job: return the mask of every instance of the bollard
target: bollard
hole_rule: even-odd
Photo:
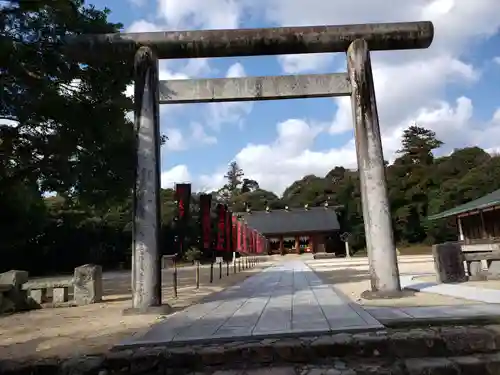
[[[236,264],[236,259],[234,259],[233,262],[233,272],[235,275],[237,271],[236,269],[237,265]]]
[[[222,262],[219,262],[219,279],[222,279]]]
[[[214,267],[213,260],[210,265],[210,271],[209,282],[212,283],[213,283],[213,279]]]
[[[199,289],[200,283],[200,262],[198,259],[196,262],[195,276],[196,278],[196,289]]]
[[[241,272],[241,259],[238,259],[238,272]]]
[[[175,258],[173,260],[173,284],[174,294],[174,298],[177,298],[178,296],[177,283],[177,266]]]
[[[226,264],[226,275],[229,276],[230,274],[230,268],[229,261],[227,261]]]

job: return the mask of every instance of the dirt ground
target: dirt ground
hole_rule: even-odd
[[[104,352],[113,345],[136,333],[142,333],[162,316],[123,316],[122,311],[131,305],[130,274],[126,272],[115,272],[104,275],[105,302],[87,306],[37,310],[25,313],[0,317],[0,359],[40,358],[56,356],[63,357]],[[359,304],[370,306],[392,306],[396,307],[450,305],[478,303],[461,299],[425,293],[415,293],[411,296],[399,299],[381,300],[365,300],[360,298],[361,293],[370,288],[367,258],[320,260],[314,260],[307,256],[301,257],[326,283],[334,285],[338,290]],[[214,270],[214,284],[209,284],[209,266],[201,267],[200,290],[195,289],[195,267],[179,267],[178,274],[179,283],[177,300],[173,296],[171,270],[164,270],[163,299],[176,310],[182,309],[213,293],[240,282],[274,262],[284,260],[278,256],[250,270],[246,270],[236,274],[230,268],[230,277],[226,276],[226,269],[223,267],[223,277],[219,280],[219,271],[217,265]],[[422,255],[399,257],[400,274],[428,274],[427,278],[433,278],[434,268],[431,256]],[[467,285],[491,288],[500,288],[500,281],[470,282]],[[298,256],[288,255],[288,260]]]
[[[123,316],[122,311],[131,305],[130,272],[116,272],[104,276],[104,302],[81,307],[49,308],[0,317],[0,359],[62,357],[103,352],[115,344],[136,333],[143,332],[162,316]],[[172,270],[163,270],[163,300],[171,305],[175,311],[186,307],[213,293],[240,282],[272,263],[262,263],[251,269],[234,274],[232,267],[227,277],[225,265],[220,280],[218,265],[214,269],[214,282],[209,284],[209,266],[202,266],[200,272],[200,289],[195,289],[195,267],[178,268],[178,299],[173,298]]]
[[[476,304],[479,302],[427,293],[414,292],[409,296],[397,299],[381,299],[369,300],[361,298],[362,292],[370,289],[369,272],[367,259],[357,258],[352,258],[351,260],[345,259],[327,260],[313,260],[306,262],[318,275],[325,282],[333,285],[338,290],[355,302],[364,306],[375,306],[398,307],[451,305]],[[420,256],[402,256],[398,258],[399,268],[400,274],[434,274],[434,268],[432,257],[428,256]]]

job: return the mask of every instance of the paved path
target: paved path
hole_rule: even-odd
[[[202,340],[227,339],[275,336],[295,334],[339,332],[380,329],[384,327],[362,308],[339,295],[329,286],[324,284],[304,262],[299,260],[282,263],[268,268],[239,284],[211,296],[204,302],[190,307],[167,318],[154,326],[143,337],[134,337],[118,346],[152,345],[156,344],[190,342]]]
[[[386,307],[364,306],[365,310],[367,311],[378,320],[386,324],[406,322],[431,321],[440,321],[445,322],[465,320],[471,320],[483,318],[497,321],[500,317],[500,310],[497,304],[493,304],[481,303],[483,304],[459,305],[427,306],[397,307]]]
[[[432,293],[481,302],[495,304],[500,304],[500,290],[475,287],[456,284],[440,284],[436,282],[424,282],[413,279],[419,276],[412,275],[410,276],[401,276],[401,285],[403,288],[426,293]]]

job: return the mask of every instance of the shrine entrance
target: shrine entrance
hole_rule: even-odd
[[[433,41],[434,29],[431,22],[407,22],[330,26],[294,27],[256,29],[129,33],[121,33],[105,35],[82,35],[66,40],[76,54],[82,54],[118,51],[122,57],[124,52],[134,55],[135,85],[135,125],[137,132],[137,148],[136,183],[134,189],[134,217],[132,283],[133,297],[132,308],[142,313],[161,304],[161,279],[159,241],[160,219],[160,133],[159,104],[243,101],[351,96],[366,239],[370,268],[372,293],[380,295],[394,295],[401,291],[395,246],[388,202],[384,162],[370,56],[370,51],[419,49],[428,48]],[[318,53],[347,52],[347,73],[283,76],[159,81],[158,59],[198,58]]]

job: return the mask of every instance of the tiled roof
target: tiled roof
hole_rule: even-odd
[[[312,207],[307,209],[303,208],[297,208],[286,210],[271,210],[270,212],[262,211],[253,211],[250,213],[238,213],[236,214],[246,221],[248,225],[264,235],[314,232],[339,230],[340,227],[336,212],[333,208],[317,207]]]
[[[428,220],[435,220],[457,215],[468,212],[487,208],[498,205],[500,205],[500,189],[484,196],[461,205],[446,211],[428,217]]]

